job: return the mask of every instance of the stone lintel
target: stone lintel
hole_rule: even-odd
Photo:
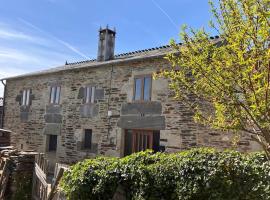
[[[163,116],[148,116],[144,117],[138,116],[121,116],[119,121],[117,125],[122,128],[125,129],[140,129],[159,130],[164,130],[165,128],[165,117]]]

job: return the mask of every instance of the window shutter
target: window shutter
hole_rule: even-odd
[[[79,90],[78,97],[78,99],[84,99],[85,97],[85,91],[86,93],[85,87],[81,87]]]
[[[20,91],[20,94],[16,96],[16,102],[19,102],[20,107],[22,104],[22,91]]]
[[[29,105],[32,105],[32,101],[36,98],[35,97],[32,93],[32,89],[30,89],[30,100]]]

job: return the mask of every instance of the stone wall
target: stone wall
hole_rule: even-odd
[[[0,160],[2,163],[4,159],[5,160],[9,177],[7,184],[7,186],[4,192],[4,199],[15,200],[19,199],[24,200],[26,200],[31,199],[32,193],[32,181],[35,158],[36,153],[26,152],[20,152],[15,149],[9,149],[9,150],[2,148],[0,148]]]
[[[231,134],[218,132],[194,123],[192,114],[182,102],[174,99],[174,94],[168,90],[168,81],[164,79],[152,80],[152,97],[151,102],[137,104],[133,102],[133,95],[134,77],[138,75],[151,74],[169,66],[166,60],[156,58],[147,60],[95,67],[88,67],[44,75],[11,80],[7,80],[6,101],[5,128],[15,132],[11,137],[12,144],[22,150],[33,150],[45,153],[48,149],[48,134],[58,135],[58,145],[56,154],[47,152],[47,156],[52,160],[69,163],[88,157],[95,157],[96,155],[123,156],[123,145],[124,129],[131,128],[160,130],[160,146],[167,152],[179,151],[197,146],[213,146],[222,149],[230,147]],[[96,87],[98,94],[94,104],[83,105],[82,94],[83,88],[90,85]],[[61,85],[60,105],[49,105],[50,89],[51,85]],[[93,148],[89,150],[81,149],[84,129],[92,129],[92,137]],[[23,89],[31,89],[31,107],[20,107],[18,100]],[[242,151],[256,150],[257,146],[250,141],[248,137],[243,137],[238,147]],[[113,114],[108,118],[108,111]]]

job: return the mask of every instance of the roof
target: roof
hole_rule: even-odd
[[[67,63],[64,65],[57,67],[31,73],[0,79],[0,81],[2,80],[6,80],[22,78],[41,75],[49,74],[54,73],[70,70],[86,68],[102,66],[118,64],[125,62],[134,61],[138,61],[146,59],[155,58],[159,58],[163,57],[169,53],[173,51],[171,45],[166,45],[164,46],[160,46],[158,47],[141,50],[126,53],[118,54],[114,56],[114,59],[106,61],[97,61],[97,59],[87,60],[76,62],[71,63]],[[220,41],[219,36],[214,37],[209,38],[215,42],[216,42]],[[182,43],[177,44],[182,46]]]
[[[76,62],[71,63],[67,63],[64,65],[46,70],[39,71],[11,77],[4,78],[0,80],[6,80],[22,78],[26,77],[35,76],[54,73],[63,71],[92,67],[96,67],[104,65],[109,65],[123,63],[121,62],[134,61],[141,60],[149,58],[154,58],[161,57],[167,55],[170,51],[171,53],[172,49],[170,45],[165,45],[167,46],[163,46],[147,49],[141,50],[125,53],[119,54],[114,56],[114,59],[106,61],[97,61],[97,59],[87,60]]]

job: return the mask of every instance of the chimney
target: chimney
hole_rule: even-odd
[[[116,33],[115,29],[113,30],[109,29],[108,26],[105,29],[101,28],[100,27],[99,34],[99,39],[98,50],[98,54],[97,61],[106,61],[110,60],[114,58],[115,38]]]

